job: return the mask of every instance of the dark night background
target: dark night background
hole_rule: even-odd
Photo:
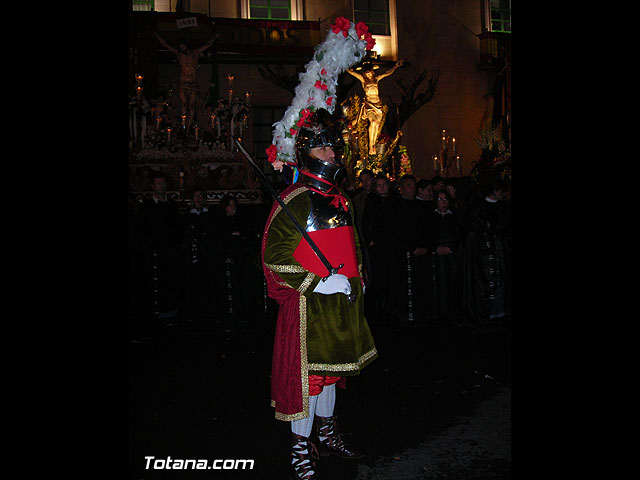
[[[149,348],[131,356],[127,316],[127,182],[126,83],[119,80],[127,75],[126,38],[96,33],[95,23],[68,29],[64,38],[92,60],[82,65],[95,93],[90,108],[61,109],[58,126],[75,131],[62,142],[58,132],[43,133],[40,147],[46,158],[65,158],[76,168],[48,169],[40,184],[18,183],[38,191],[36,205],[58,228],[43,230],[31,227],[26,250],[37,259],[30,269],[20,268],[30,289],[19,305],[33,307],[21,335],[8,337],[18,341],[33,338],[37,325],[36,348],[41,352],[21,380],[30,384],[19,418],[30,418],[36,433],[23,432],[37,445],[27,451],[44,455],[37,467],[56,472],[73,471],[89,477],[128,478],[134,437],[156,444],[186,438],[185,451],[193,457],[230,429],[235,432],[226,447],[232,456],[238,456],[237,443],[246,441],[256,453],[256,459],[284,451],[276,441],[286,437],[287,424],[275,420],[268,402],[268,361],[272,341],[259,342],[248,336],[242,351],[254,353],[246,357],[229,356],[248,381],[238,383],[229,370],[221,369],[222,382],[204,378],[223,365],[216,348],[208,348],[206,341],[185,332],[168,344],[166,338],[157,343],[174,352],[187,351],[176,364]],[[580,283],[572,271],[584,272],[583,261],[569,260],[567,249],[545,249],[561,232],[557,228],[564,214],[545,214],[545,228],[531,229],[531,218],[540,218],[540,169],[524,164],[516,173],[517,208],[513,228],[515,243],[514,299],[518,320],[510,325],[507,349],[504,336],[489,336],[484,344],[478,336],[462,334],[454,338],[410,335],[375,336],[380,347],[422,342],[419,356],[410,358],[416,363],[427,362],[435,369],[405,367],[409,349],[399,349],[396,366],[385,356],[377,360],[339,396],[338,409],[351,413],[363,407],[365,393],[379,401],[372,419],[362,424],[353,416],[343,419],[353,440],[370,452],[365,464],[411,446],[431,435],[437,435],[456,416],[472,415],[476,407],[511,384],[512,364],[517,372],[516,470],[524,477],[547,478],[547,465],[556,463],[552,476],[561,476],[559,462],[564,459],[571,429],[588,429],[588,440],[597,432],[582,408],[583,401],[607,381],[593,361],[607,356],[592,340],[583,338],[596,318],[607,318],[579,305],[601,287]],[[563,101],[558,90],[541,90],[525,81],[528,94],[518,99],[523,127],[516,134],[516,142],[529,147],[531,158],[542,158],[548,150],[537,135],[547,116],[537,105]],[[155,384],[165,424],[139,430],[129,414],[139,392],[149,395],[148,385]],[[47,90],[83,105],[80,76],[50,74]],[[121,15],[92,12],[105,33],[128,20],[124,8]],[[206,388],[235,413],[233,420],[207,410]],[[234,404],[222,392],[230,384],[238,385],[237,395],[254,388],[265,394],[264,398],[251,394]],[[571,186],[577,174],[571,165],[556,167],[554,182]],[[534,58],[542,43],[526,45],[514,39],[522,55]],[[77,57],[57,60],[70,72],[77,68]],[[172,374],[172,383],[153,382],[163,370]],[[571,475],[588,459],[569,459]],[[382,417],[394,428],[378,429],[371,423]],[[222,430],[213,429],[213,416],[227,424]],[[428,412],[415,404],[424,398],[433,409]],[[499,381],[477,378],[474,370],[491,375]],[[203,451],[202,458],[223,458],[224,449],[214,455]],[[190,408],[194,404],[202,407],[203,422]],[[141,382],[132,387],[130,374],[140,374]],[[491,338],[501,346],[488,355]],[[418,425],[408,437],[403,430],[408,425]],[[504,473],[505,466],[496,462],[493,470]],[[344,468],[345,475],[355,475],[354,466]],[[246,418],[248,410],[255,414],[256,424]],[[88,115],[97,120],[93,123],[78,121]],[[170,478],[187,478],[185,469]],[[194,395],[186,395],[186,388],[195,386]],[[196,434],[192,438],[184,432],[191,427]],[[171,404],[171,390],[180,392]],[[178,457],[178,449],[165,452]],[[461,363],[448,362],[455,355]],[[184,417],[188,423],[176,425]]]

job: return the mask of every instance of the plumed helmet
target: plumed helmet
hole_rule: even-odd
[[[342,150],[344,147],[344,142],[339,125],[335,125],[326,127],[319,123],[309,127],[301,127],[296,136],[296,154],[298,166],[301,170],[306,170],[314,174],[332,182],[336,181],[339,175],[344,169],[342,162]],[[324,161],[311,155],[311,149],[324,146],[330,147],[334,150],[335,156],[335,164]]]

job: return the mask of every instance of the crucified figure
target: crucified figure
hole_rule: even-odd
[[[383,114],[382,110],[383,104],[379,96],[379,81],[394,73],[396,69],[403,65],[403,60],[398,60],[394,66],[384,73],[376,76],[372,66],[365,70],[363,74],[358,73],[350,69],[346,71],[361,82],[365,97],[360,110],[356,118],[356,124],[365,119],[369,120],[368,134],[369,142],[369,155],[376,155],[375,145],[382,126],[381,122]]]
[[[210,47],[220,34],[215,34],[201,47],[194,49],[188,49],[186,44],[182,42],[179,44],[177,49],[169,44],[156,32],[154,32],[160,43],[166,48],[177,56],[178,62],[180,69],[180,74],[178,87],[182,109],[182,115],[186,115],[186,128],[188,132],[195,115],[195,107],[198,94],[198,88],[197,75],[198,61],[200,54]]]

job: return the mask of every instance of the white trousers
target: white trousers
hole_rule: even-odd
[[[309,397],[309,416],[305,418],[291,422],[291,429],[293,433],[308,438],[310,435],[312,430],[314,417],[317,415],[323,417],[332,417],[334,411],[336,395],[335,388],[335,384],[324,386],[320,394]]]

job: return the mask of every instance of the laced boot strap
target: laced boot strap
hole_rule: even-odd
[[[321,444],[330,448],[340,448],[344,446],[341,434],[340,434],[335,416],[325,417],[316,416],[318,423],[317,434],[318,440]]]
[[[365,456],[361,453],[353,451],[346,447],[344,440],[338,426],[337,416],[325,417],[315,416],[318,423],[316,434],[317,435],[320,448],[320,455],[325,456],[329,454],[334,454],[344,458],[360,458]]]
[[[297,477],[301,480],[310,480],[316,477],[315,472],[319,455],[318,451],[314,443],[309,440],[309,438],[293,433],[292,434],[292,448],[291,452],[292,460],[292,467]]]

